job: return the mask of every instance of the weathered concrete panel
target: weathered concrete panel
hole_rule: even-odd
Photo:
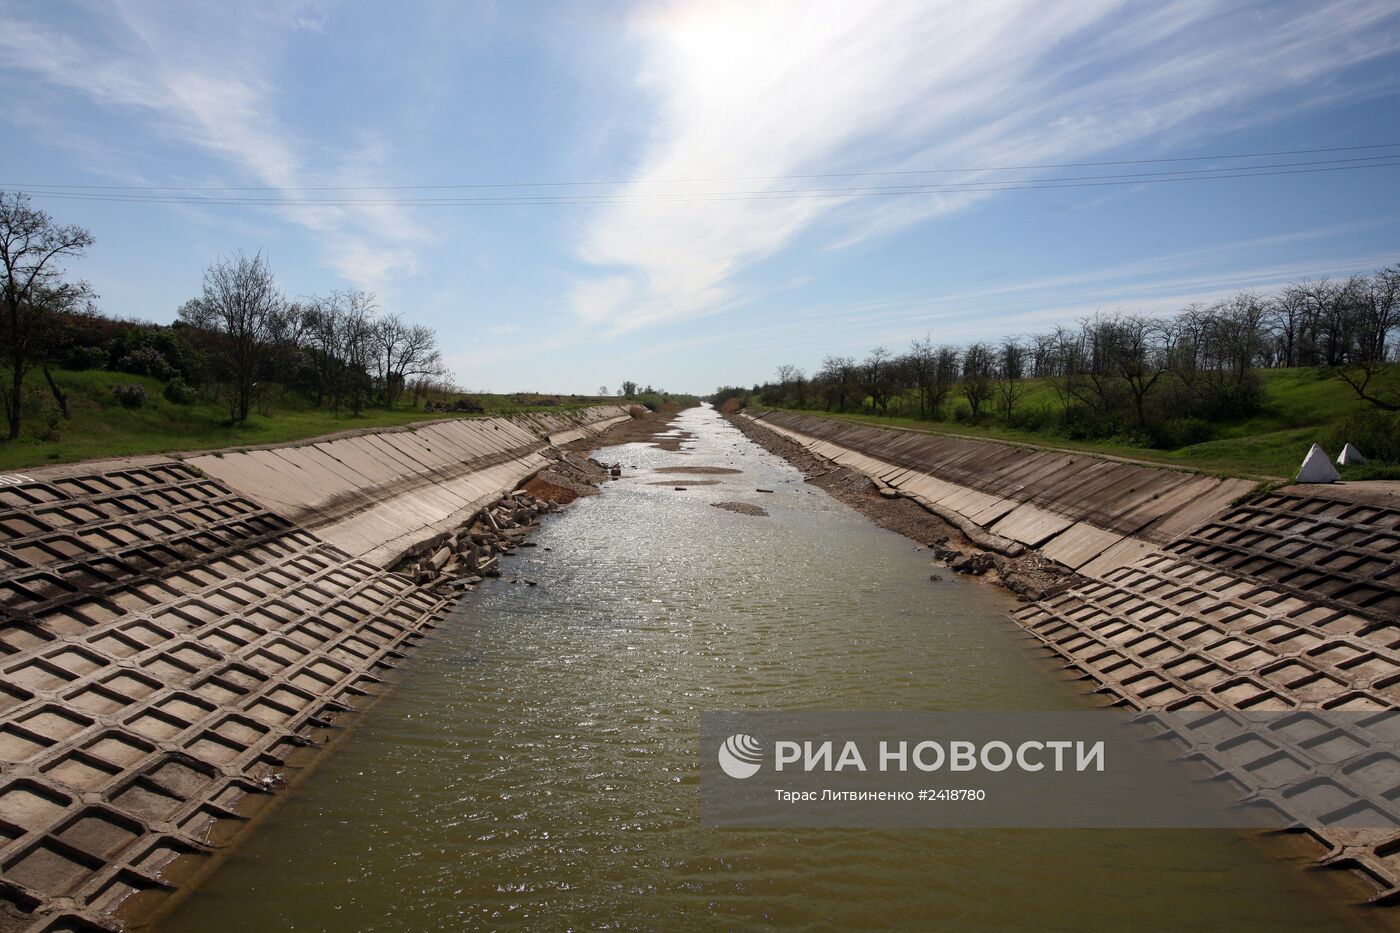
[[[1400,484],[1362,483],[1330,487],[1294,486],[1217,513],[1161,549],[1150,548],[1126,565],[1100,571],[1092,561],[1081,569],[1094,580],[1017,612],[1017,621],[1119,703],[1135,709],[1299,711],[1298,723],[1306,729],[1309,710],[1394,711],[1400,699]],[[1400,829],[1356,829],[1340,824],[1308,831],[1323,845],[1323,863],[1354,868],[1376,883],[1378,900],[1400,900]],[[1213,762],[1250,790],[1269,791],[1265,757],[1274,751],[1261,743],[1260,761]],[[1343,773],[1367,765],[1363,745],[1360,752],[1335,764]],[[1114,548],[1148,548],[1147,543],[1128,538]],[[1111,549],[1098,560],[1110,563]]]
[[[0,863],[4,868],[0,914],[32,930],[106,929],[105,908],[159,895],[168,862],[206,857],[230,829],[258,810],[278,772],[380,682],[377,672],[443,613],[444,603],[405,579],[340,551],[185,463],[146,459],[31,471],[34,481],[0,490],[0,765]],[[260,452],[237,460],[238,476],[297,475],[295,461]],[[283,482],[286,489],[306,489],[299,478]]]
[[[1038,449],[975,439],[914,433],[778,411],[750,415],[817,454],[886,482],[906,493],[955,512],[979,526],[1038,548],[1047,556],[1072,568],[1092,568],[1097,574],[1131,561],[1151,547],[1164,543],[1221,510],[1256,485],[1245,480],[1228,480],[1084,455]]]
[[[537,454],[551,438],[578,438],[629,417],[621,406],[600,406],[576,414],[483,419],[464,419],[358,434],[347,437],[192,457],[190,464],[259,501],[353,555],[387,567],[412,545],[459,524],[464,516],[507,491],[545,463]]]
[[[604,406],[575,414],[446,422],[293,444],[193,456],[185,463],[154,457],[29,471],[34,481],[0,488],[0,916],[0,929],[108,929],[105,908],[157,896],[170,861],[203,858],[226,830],[256,812],[278,773],[380,681],[376,674],[446,611],[442,599],[383,568],[411,546],[463,521],[549,461],[538,454],[553,439],[581,437],[628,417],[620,407]]]
[[[1021,505],[993,525],[989,530],[1032,547],[1039,547],[1074,524],[1072,520],[1055,514],[1031,505]]]
[[[1124,540],[1124,536],[1103,529],[1081,520],[1039,548],[1045,556],[1077,571]]]

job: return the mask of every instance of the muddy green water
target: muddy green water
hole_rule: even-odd
[[[944,574],[943,583],[929,582],[929,555],[803,483],[794,469],[758,448],[706,408],[685,412],[679,425],[697,436],[679,453],[630,444],[597,455],[638,469],[544,524],[534,548],[507,559],[507,576],[471,596],[404,669],[395,692],[360,719],[355,735],[307,778],[211,879],[162,924],[163,931],[558,929],[666,930],[843,929],[1334,929],[1361,926],[1366,915],[1343,904],[1335,881],[1305,873],[1289,848],[1224,832],[980,831],[714,831],[697,822],[697,719],[700,709],[1075,709],[1093,704],[1006,619],[1012,600],[998,589]],[[742,469],[714,484],[676,492],[652,467],[706,464]],[[719,500],[749,501],[770,510],[766,519],[713,508]],[[517,574],[538,581],[537,588],[507,582]]]

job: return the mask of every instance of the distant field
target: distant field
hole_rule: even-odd
[[[1208,472],[1280,478],[1292,477],[1312,442],[1326,443],[1335,425],[1348,415],[1366,408],[1345,384],[1315,369],[1261,370],[1265,394],[1264,410],[1249,419],[1214,424],[1215,439],[1171,450],[1137,446],[1112,440],[1075,440],[1050,431],[1036,432],[1013,429],[1001,424],[972,424],[951,420],[936,422],[907,417],[879,417],[870,412],[840,414],[805,408],[809,414],[880,425],[895,426],[926,432],[976,436],[1071,449],[1177,465]],[[1058,406],[1058,397],[1045,380],[1032,380],[1021,407]],[[1400,366],[1387,375],[1390,381],[1400,381]]]
[[[101,370],[75,372],[54,370],[55,378],[70,397],[71,420],[56,422],[56,435],[43,437],[49,422],[41,410],[28,414],[20,441],[0,441],[0,471],[89,459],[284,442],[348,430],[399,425],[442,418],[483,416],[445,414],[401,407],[394,410],[370,408],[356,418],[343,411],[339,417],[288,398],[272,404],[269,415],[253,414],[245,425],[230,426],[226,407],[206,400],[189,405],[172,404],[161,395],[165,384],[157,379]],[[510,396],[472,394],[489,415],[568,411],[603,403],[622,403],[620,398],[560,397],[558,406],[523,405]],[[144,408],[124,408],[112,397],[112,385],[136,383],[144,385],[148,398]],[[53,408],[41,373],[30,378],[30,394],[42,393],[49,408]]]

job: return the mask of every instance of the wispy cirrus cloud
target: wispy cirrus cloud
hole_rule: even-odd
[[[307,185],[370,185],[392,154],[380,139],[364,133],[329,163],[307,154],[328,149],[310,144],[278,119],[278,104],[285,92],[276,84],[278,58],[295,32],[320,30],[328,4],[324,0],[225,6],[159,5],[116,0],[86,6],[85,28],[64,30],[28,17],[18,4],[0,4],[0,70],[52,94],[67,95],[102,109],[129,115],[150,135],[177,147],[176,152],[205,159],[193,170],[183,158],[143,165],[139,173],[120,173],[121,182],[162,185],[228,183],[231,173],[237,184],[285,190]],[[318,236],[323,263],[360,288],[382,288],[393,276],[418,271],[417,248],[428,234],[401,209],[388,205],[327,206],[266,209]],[[69,119],[55,122],[55,140],[85,145]],[[37,122],[46,118],[19,104],[9,112],[12,118]],[[93,169],[110,174],[121,161],[108,154]]]
[[[839,249],[967,208],[997,195],[985,192],[858,198],[828,191],[853,179],[763,181],[761,176],[1075,161],[1135,145],[1138,152],[1174,154],[1220,123],[1270,120],[1301,107],[1378,91],[1374,86],[1333,84],[1332,79],[1357,63],[1400,50],[1400,10],[1383,0],[1320,4],[1217,4],[1189,0],[1145,6],[1111,0],[1042,3],[1031,0],[937,3],[908,0],[855,4],[834,0],[708,0],[643,6],[630,20],[631,38],[644,50],[638,80],[654,102],[654,127],[623,195],[806,188],[782,199],[614,203],[598,208],[579,236],[576,255],[600,271],[576,284],[571,304],[582,321],[617,332],[709,314],[733,301],[744,270],[803,240]],[[967,173],[922,180],[975,182],[991,176]],[[754,181],[678,182],[673,180],[734,177]]]

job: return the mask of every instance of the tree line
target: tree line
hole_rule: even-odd
[[[245,422],[256,407],[264,410],[285,391],[299,392],[316,406],[358,414],[371,404],[395,407],[410,392],[415,405],[429,389],[451,388],[433,329],[408,322],[399,314],[380,310],[372,293],[355,289],[293,299],[281,291],[264,256],[239,254],[214,262],[204,273],[201,293],[180,306],[175,323],[167,327],[118,322],[99,314],[94,306],[96,295],[88,283],[70,277],[63,264],[82,255],[95,241],[90,232],[76,225],[60,225],[45,212],[33,207],[27,194],[0,192],[0,387],[9,440],[19,438],[25,411],[25,383],[32,372],[42,371],[60,416],[68,417],[68,398],[54,370],[107,368],[164,379],[167,399],[189,403],[203,393],[226,405],[231,422]],[[118,394],[123,404],[142,402],[141,393]]]
[[[400,314],[378,311],[374,294],[356,289],[292,300],[281,294],[264,257],[240,254],[213,264],[205,273],[202,294],[186,302],[178,311],[178,320],[193,331],[212,354],[220,386],[234,423],[246,420],[264,382],[290,384],[307,392],[316,407],[328,406],[338,414],[344,408],[356,415],[374,401],[392,409],[412,382],[446,374],[432,328],[407,323]]]
[[[1400,389],[1380,376],[1400,357],[1400,267],[1398,263],[1368,275],[1300,281],[1270,296],[1246,291],[1212,304],[1193,304],[1168,317],[1126,312],[1098,313],[1042,333],[960,345],[937,342],[930,336],[914,340],[903,354],[878,346],[862,359],[832,354],[810,375],[792,364],[779,366],[774,380],[748,388],[724,386],[713,397],[716,402],[747,397],[762,403],[845,412],[854,410],[932,420],[953,419],[979,423],[993,417],[1015,428],[1058,431],[1076,439],[1132,435],[1164,448],[1198,442],[1210,422],[1246,417],[1258,411],[1263,400],[1260,369],[1317,366],[1348,385],[1357,398],[1382,412],[1400,412]],[[1054,402],[1027,404],[1032,379],[1049,386]]]

